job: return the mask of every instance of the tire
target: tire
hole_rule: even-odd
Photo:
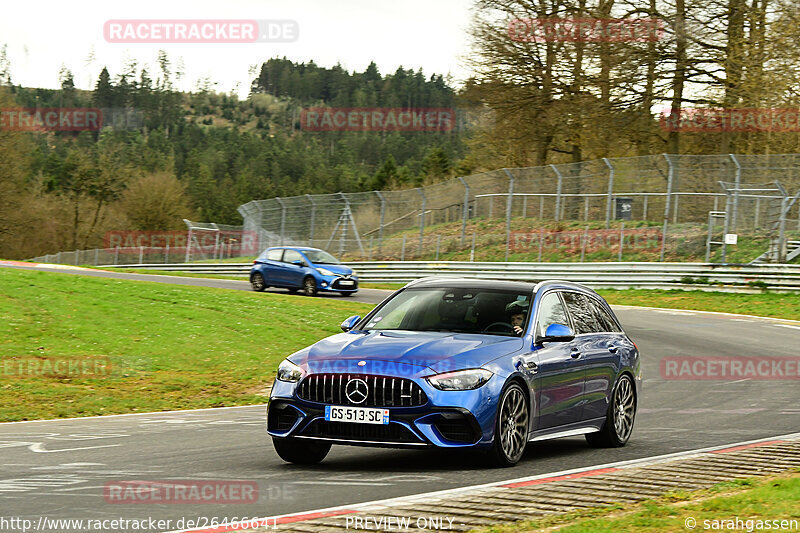
[[[302,289],[304,294],[311,297],[316,296],[317,292],[316,281],[313,277],[309,276],[303,279],[303,287]]]
[[[263,275],[259,272],[255,272],[251,277],[250,281],[251,285],[253,291],[260,292],[264,291],[267,287]]]
[[[503,393],[499,402],[495,425],[494,441],[488,455],[490,464],[500,467],[509,467],[515,465],[523,456],[527,442],[530,417],[528,401],[522,388],[518,383],[512,383]]]
[[[627,443],[632,432],[636,411],[636,403],[635,390],[632,378],[628,374],[623,374],[615,386],[607,412],[607,416],[602,429],[598,432],[588,434],[584,437],[592,447],[607,448],[622,447]]]
[[[284,461],[295,464],[312,465],[320,463],[330,451],[331,444],[322,442],[313,441],[309,442],[301,439],[291,438],[281,438],[273,437],[273,445],[277,453]]]

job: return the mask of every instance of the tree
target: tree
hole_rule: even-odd
[[[132,229],[145,230],[162,230],[177,229],[181,227],[183,218],[192,218],[192,211],[188,205],[185,186],[172,174],[164,172],[159,172],[136,178],[121,195],[120,206]]]
[[[104,66],[99,75],[92,98],[93,104],[101,108],[110,108],[114,106],[114,99],[115,95],[114,91],[114,87],[111,81],[110,75],[106,67]]]

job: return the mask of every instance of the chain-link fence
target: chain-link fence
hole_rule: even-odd
[[[608,159],[539,167],[504,169],[458,178],[415,189],[300,196],[253,201],[238,207],[246,230],[256,236],[259,249],[284,243],[320,247],[347,257],[385,259],[438,258],[457,250],[475,252],[471,242],[482,241],[481,245],[506,245],[500,258],[508,260],[514,253],[515,232],[526,228],[525,219],[554,222],[600,222],[605,229],[617,228],[619,221],[640,222],[660,227],[658,260],[670,251],[670,225],[693,224],[705,231],[710,212],[723,212],[725,222],[722,228],[710,227],[708,235],[700,235],[701,245],[721,248],[723,261],[729,241],[716,233],[756,232],[766,245],[781,238],[783,242],[772,244],[778,252],[769,260],[787,260],[787,231],[800,230],[800,204],[792,193],[800,190],[800,154],[695,156],[665,155]],[[506,227],[481,227],[480,221],[503,220]]]
[[[252,201],[237,208],[245,221],[243,227],[187,221],[187,233],[182,246],[150,246],[127,242],[118,247],[52,254],[34,260],[78,264],[166,263],[253,257],[270,245],[303,245],[325,249],[347,260],[401,260],[648,261],[786,262],[800,256],[800,154],[750,155],[673,155],[663,154],[524,168],[503,169],[457,178],[424,187],[403,190],[309,195]],[[743,236],[733,248],[732,235]]]

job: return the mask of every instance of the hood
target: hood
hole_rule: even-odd
[[[353,273],[353,269],[347,266],[339,264],[340,265],[318,263],[314,263],[314,268],[323,268],[328,270],[336,274],[346,275],[350,275]]]
[[[399,363],[427,367],[437,372],[479,367],[494,359],[518,350],[522,348],[522,338],[513,337],[473,334],[433,332],[393,331],[373,331],[365,332],[354,332],[338,334],[322,340],[291,357],[296,364],[307,365],[328,360],[350,361],[357,360],[389,361]]]

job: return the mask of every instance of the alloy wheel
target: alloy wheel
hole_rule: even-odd
[[[499,425],[501,449],[508,460],[512,462],[518,461],[521,457],[527,443],[527,434],[529,417],[527,403],[523,391],[515,385],[510,388],[504,396],[500,411],[500,421]]]

